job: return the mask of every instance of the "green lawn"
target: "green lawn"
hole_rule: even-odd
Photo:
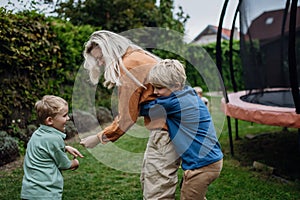
[[[68,143],[76,147],[84,154],[85,158],[80,158],[80,166],[78,170],[74,171],[63,171],[65,181],[63,199],[66,200],[92,200],[96,199],[107,200],[137,200],[142,199],[142,194],[139,179],[139,173],[142,157],[146,144],[148,131],[141,126],[134,126],[129,132],[112,145],[99,146],[91,151],[88,151],[79,145],[78,141],[68,141]],[[210,186],[207,195],[208,200],[220,200],[224,199],[237,200],[260,200],[264,199],[293,200],[300,199],[300,183],[299,179],[295,179],[287,181],[252,169],[252,154],[247,154],[253,150],[257,154],[264,154],[265,150],[250,147],[244,146],[248,141],[243,137],[247,134],[274,133],[282,132],[282,128],[255,124],[239,121],[239,133],[241,140],[235,141],[234,139],[235,156],[231,157],[228,139],[228,134],[226,126],[227,123],[217,110],[212,110],[213,116],[216,122],[220,137],[219,137],[225,157],[223,170],[220,177]],[[20,199],[21,182],[23,173],[20,166],[12,170],[0,170],[0,200]],[[269,155],[274,162],[279,154]],[[299,161],[283,161],[293,163],[299,167]],[[260,162],[267,162],[267,158],[258,158]],[[296,134],[295,130],[291,129],[289,134]],[[178,187],[176,199],[179,199],[179,189]],[[179,177],[181,180],[182,170],[179,170]],[[300,157],[299,153],[295,152],[295,157]]]

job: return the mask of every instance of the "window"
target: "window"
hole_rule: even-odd
[[[274,18],[273,17],[269,17],[265,20],[265,24],[268,25],[272,24],[274,20]]]

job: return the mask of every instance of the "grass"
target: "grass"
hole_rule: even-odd
[[[222,116],[218,115],[219,111],[211,109],[214,119],[217,119],[216,128],[220,135],[219,139],[225,156],[223,170],[219,178],[214,182],[210,186],[206,197],[211,200],[244,200],[251,199],[262,200],[266,199],[281,200],[295,200],[300,198],[299,163],[300,154],[297,150],[298,141],[297,140],[298,135],[297,130],[291,129],[287,132],[282,130],[282,128],[256,124],[248,122],[239,121],[239,132],[240,140],[234,140],[235,157],[231,157],[228,139],[227,123]],[[68,141],[68,143],[79,149],[85,156],[85,158],[80,159],[80,168],[75,171],[64,171],[63,173],[65,182],[64,187],[63,200],[92,200],[96,199],[103,200],[138,200],[142,199],[142,195],[139,178],[139,172],[142,160],[142,156],[146,146],[148,130],[140,126],[135,126],[119,140],[112,145],[103,145],[89,151],[78,145],[78,140]],[[1,168],[0,173],[0,200],[20,199],[20,194],[23,171],[21,165],[22,159],[21,157],[12,169]],[[276,173],[271,175],[253,169],[252,164],[256,160],[276,168]],[[249,140],[243,137],[248,134],[258,135],[255,139]],[[179,169],[179,177],[181,180],[183,170]],[[179,188],[177,188],[176,199],[179,199]],[[232,119],[232,127],[234,127]]]

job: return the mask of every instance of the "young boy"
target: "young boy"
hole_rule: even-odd
[[[207,107],[209,107],[209,102],[207,98],[203,96],[203,91],[201,87],[197,86],[196,85],[193,89],[195,90],[197,94]]]
[[[68,103],[63,99],[59,97],[51,95],[46,95],[40,100],[36,102],[35,107],[40,126],[33,134],[28,143],[23,167],[24,169],[24,174],[22,183],[21,198],[24,199],[62,199],[63,185],[63,178],[61,170],[69,169],[74,170],[78,168],[80,162],[75,158],[78,156],[83,157],[81,153],[76,149],[70,146],[65,146],[64,139],[67,136],[63,133],[65,130],[65,125],[68,119],[69,121],[68,110]],[[64,151],[67,151],[74,156],[74,160],[70,160]]]
[[[158,97],[157,99],[146,103],[141,106],[140,114],[144,116],[150,116],[152,119],[165,118],[168,128],[170,136],[177,152],[180,156],[182,160],[182,168],[184,171],[183,181],[181,189],[181,200],[193,200],[206,199],[206,194],[208,187],[220,174],[222,168],[223,156],[216,134],[210,114],[206,106],[196,93],[194,89],[185,85],[186,77],[185,71],[183,66],[179,61],[167,59],[160,62],[150,70],[148,77],[149,82],[154,86],[154,92]]]

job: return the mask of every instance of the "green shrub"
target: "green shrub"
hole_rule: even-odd
[[[18,145],[15,139],[10,136],[4,131],[0,131],[0,166],[4,165],[15,160],[19,156],[19,152]]]
[[[1,58],[0,63],[0,79],[1,77],[0,87],[6,90],[0,90],[0,95],[2,98],[2,102],[0,106],[1,113],[0,118],[0,127],[5,127],[9,126],[11,121],[18,119],[23,122],[21,128],[25,128],[26,122],[32,120],[32,111],[35,101],[45,94],[62,92],[60,88],[64,77],[61,73],[62,66],[60,48],[55,39],[55,34],[51,31],[49,22],[47,22],[46,17],[32,12],[25,12],[17,15],[0,10],[0,25],[2,28],[0,34],[0,44],[1,42],[0,54]]]

